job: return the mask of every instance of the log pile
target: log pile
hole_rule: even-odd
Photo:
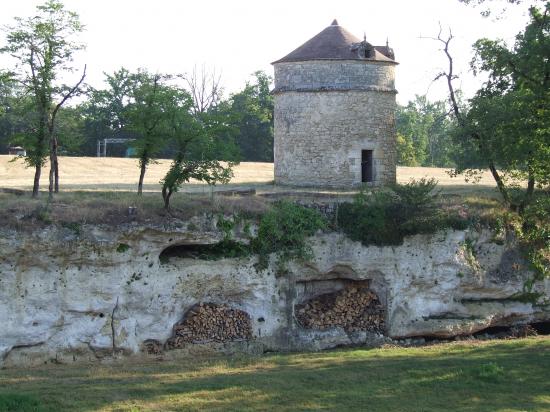
[[[296,317],[301,325],[305,328],[323,330],[335,327],[341,327],[348,332],[360,331],[383,332],[385,328],[385,312],[376,294],[367,287],[358,287],[353,285],[336,292],[321,295],[297,306],[295,311]]]
[[[250,340],[252,333],[251,318],[246,312],[232,308],[224,304],[219,305],[211,303],[200,303],[189,310],[182,321],[175,325],[173,335],[166,343],[166,348],[171,349],[180,348],[190,343],[195,344],[200,343],[221,342],[245,340]]]

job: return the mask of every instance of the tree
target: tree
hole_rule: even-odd
[[[11,115],[15,101],[15,88],[10,73],[0,71],[0,152],[6,150],[9,143],[8,140],[11,134],[13,125],[12,126],[13,120]]]
[[[228,108],[233,114],[233,124],[238,131],[236,138],[236,142],[240,149],[242,159],[248,161],[260,161],[269,162],[273,161],[273,110],[274,106],[273,97],[270,92],[270,87],[272,83],[271,77],[261,71],[254,72],[254,82],[248,82],[243,90],[231,96]]]
[[[128,126],[129,118],[129,113],[133,99],[133,94],[136,87],[137,75],[129,72],[126,68],[123,67],[111,74],[104,73],[106,86],[104,89],[100,89],[90,88],[88,92],[89,100],[83,103],[81,108],[84,117],[85,139],[85,151],[90,155],[96,154],[97,141],[106,138],[118,138],[131,139],[136,137],[136,133],[131,131]],[[118,155],[123,155],[119,151]]]
[[[58,144],[55,127],[57,114],[62,106],[72,97],[79,92],[86,73],[85,67],[79,80],[72,87],[59,82],[60,75],[73,71],[72,62],[74,53],[84,47],[74,39],[83,29],[77,14],[66,10],[60,1],[50,0],[37,7],[37,15],[27,18],[15,18],[16,24],[7,28],[7,44],[0,51],[11,55],[16,61],[14,76],[32,98],[32,109],[34,113],[33,125],[27,131],[25,140],[27,153],[25,160],[28,165],[35,168],[35,174],[33,188],[33,198],[38,195],[42,167],[49,154],[50,160],[50,179],[49,192],[51,196],[54,191],[58,192],[58,167],[57,152]]]
[[[452,165],[450,154],[452,150],[451,135],[452,123],[449,119],[449,114],[444,101],[429,102],[425,96],[415,96],[414,100],[409,102],[406,106],[398,106],[396,123],[398,134],[398,162],[403,165],[410,166],[428,166],[447,167]]]
[[[514,47],[509,47],[501,41],[482,39],[474,44],[475,56],[472,65],[476,73],[485,72],[489,79],[470,101],[470,106],[465,111],[458,105],[452,82],[455,77],[452,71],[453,61],[448,47],[453,36],[444,39],[439,36],[449,61],[449,70],[442,74],[447,80],[452,108],[460,126],[455,142],[462,147],[459,153],[470,153],[457,160],[457,173],[466,172],[475,177],[478,165],[486,165],[491,172],[505,203],[512,209],[522,213],[531,200],[536,185],[547,186],[550,182],[550,59],[550,2],[541,10],[535,7],[530,8],[530,21],[525,30],[517,35]],[[527,187],[518,198],[514,198],[512,189],[518,187],[513,181],[518,179],[527,179]]]
[[[135,150],[139,163],[140,172],[138,184],[138,195],[142,195],[144,177],[148,165],[153,162],[167,141],[167,124],[168,116],[173,104],[173,96],[174,90],[166,83],[171,77],[166,75],[152,74],[140,69],[132,78],[131,102],[128,106],[126,127],[135,134],[135,139],[131,144]]]
[[[416,158],[416,152],[412,138],[410,136],[404,135],[398,132],[397,135],[397,164],[404,166],[414,166],[418,165]]]
[[[232,112],[230,103],[226,100],[222,100],[223,94],[223,88],[221,84],[221,75],[217,73],[215,68],[208,69],[203,65],[199,71],[196,66],[190,74],[177,76],[184,79],[189,94],[192,99],[192,103],[190,111],[203,127],[211,146],[208,151],[209,155],[219,159],[238,161],[240,157],[238,147],[235,142],[238,129],[235,124],[238,114]],[[201,151],[190,151],[190,159],[201,160],[205,154]],[[179,150],[176,144],[171,151],[172,157]]]
[[[0,71],[0,116],[4,115],[7,104],[8,97],[11,97],[13,88],[13,80],[11,74],[8,72]]]
[[[165,208],[169,210],[171,195],[176,192],[182,184],[192,179],[205,182],[212,185],[218,183],[228,183],[232,176],[233,162],[222,163],[216,156],[219,152],[219,146],[216,142],[219,130],[215,127],[210,127],[204,121],[204,117],[195,112],[193,99],[187,92],[174,88],[167,122],[169,136],[176,146],[173,160],[169,170],[161,182],[163,199]]]
[[[79,155],[84,139],[84,118],[81,107],[71,107],[67,106],[60,109],[57,117],[56,134],[58,141],[60,154],[67,155]]]

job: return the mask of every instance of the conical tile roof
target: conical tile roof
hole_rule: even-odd
[[[281,59],[272,63],[275,63],[326,59],[333,60],[373,60],[393,62],[393,59],[385,55],[376,47],[372,47],[372,55],[367,58],[359,56],[357,49],[353,49],[354,44],[356,45],[362,42],[362,41],[337,23],[335,19],[331,25],[327,27],[315,36],[293,51]],[[365,42],[366,45],[371,45]]]

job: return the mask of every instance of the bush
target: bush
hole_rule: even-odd
[[[535,275],[534,280],[540,280],[546,277],[550,276],[550,194],[546,193],[540,193],[537,197],[524,211],[522,229],[520,235],[524,249]]]
[[[396,245],[401,243],[402,239],[399,233],[399,223],[395,218],[398,213],[397,209],[399,205],[391,194],[383,192],[378,192],[371,195],[371,198],[364,201],[360,199],[356,199],[355,203],[344,203],[340,205],[338,209],[337,222],[338,226],[353,240],[360,241],[366,245],[372,244],[381,245]]]
[[[279,267],[283,270],[287,261],[294,259],[308,260],[312,255],[311,247],[306,244],[307,237],[312,236],[319,230],[325,229],[327,225],[326,220],[318,211],[301,206],[288,201],[279,201],[274,204],[273,209],[267,212],[262,218],[258,230],[257,237],[251,240],[252,250],[259,255],[258,269],[263,269],[267,267],[269,254],[277,253]]]
[[[395,184],[391,186],[392,190],[400,200],[403,205],[412,210],[419,210],[424,209],[433,205],[439,193],[435,190],[438,182],[433,178],[428,179],[426,178],[422,178],[418,180],[412,179],[407,184]]]
[[[432,233],[445,228],[464,229],[470,224],[467,220],[455,214],[438,209],[434,207],[438,194],[435,190],[437,183],[434,179],[422,179],[417,181],[413,179],[405,185],[394,185],[390,191],[378,191],[368,195],[362,190],[351,203],[340,204],[337,217],[337,225],[353,240],[360,241],[366,245],[376,245],[381,246],[401,244],[405,236]]]

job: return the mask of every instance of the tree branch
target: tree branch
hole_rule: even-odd
[[[66,101],[78,90],[80,86],[83,82],[85,78],[86,74],[86,70],[87,66],[85,64],[84,68],[83,73],[80,79],[65,95],[62,99],[55,107],[52,113],[50,123],[50,131],[53,130],[53,127],[56,115],[59,110]]]

